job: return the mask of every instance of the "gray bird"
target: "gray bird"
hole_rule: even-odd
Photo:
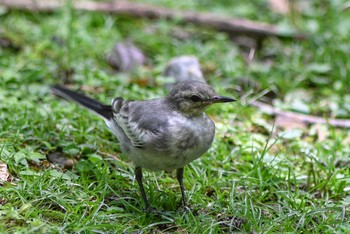
[[[185,190],[183,184],[183,180],[184,166],[203,155],[210,147],[213,141],[215,130],[215,126],[213,122],[204,112],[209,106],[215,103],[233,102],[236,99],[217,95],[213,89],[207,84],[199,81],[185,81],[176,85],[166,97],[141,101],[135,101],[125,100],[120,97],[114,98],[110,105],[105,105],[93,99],[58,85],[52,87],[53,93],[65,99],[72,100],[93,111],[103,118],[110,129],[120,142],[121,149],[135,165],[135,177],[140,189],[141,194],[145,204],[146,210],[151,209],[142,182],[142,167],[154,171],[163,170],[169,171],[176,169],[177,171],[176,176],[180,186],[182,197],[182,203],[186,208]]]

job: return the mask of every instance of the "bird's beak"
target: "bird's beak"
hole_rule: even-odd
[[[212,98],[212,102],[215,103],[219,103],[232,102],[236,101],[236,99],[228,97],[222,96],[215,96]]]

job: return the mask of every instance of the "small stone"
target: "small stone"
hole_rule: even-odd
[[[135,46],[132,42],[126,41],[128,42],[118,42],[114,47],[109,53],[107,56],[107,60],[108,64],[114,68],[123,72],[126,72],[131,71],[139,66],[143,65],[146,61],[146,57],[140,49]]]
[[[173,78],[172,82],[167,83],[166,88],[170,89],[176,84],[183,81],[190,80],[196,80],[201,81],[206,83],[206,81],[203,76],[203,74],[201,70],[200,64],[196,56],[185,55],[183,56],[176,57],[169,61],[169,62],[166,68],[163,73],[163,76]]]

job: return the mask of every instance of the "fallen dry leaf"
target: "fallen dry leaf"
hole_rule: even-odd
[[[0,184],[4,183],[2,182],[7,182],[9,180],[10,176],[9,172],[8,171],[7,165],[1,161],[0,162]]]
[[[350,133],[348,133],[348,136],[344,139],[343,144],[347,145],[350,144]]]
[[[2,48],[9,49],[15,52],[17,52],[22,48],[14,42],[14,41],[9,38],[2,36],[0,38],[0,47]]]
[[[319,124],[316,124],[315,126],[317,135],[317,139],[320,143],[321,142],[327,139],[327,138],[329,134],[327,126]]]
[[[302,129],[306,128],[306,124],[299,119],[291,117],[278,115],[276,117],[275,124],[276,126],[286,130],[297,129],[295,128]]]
[[[277,13],[284,14],[288,14],[290,11],[290,5],[289,0],[269,0],[269,5],[272,11],[276,12]]]

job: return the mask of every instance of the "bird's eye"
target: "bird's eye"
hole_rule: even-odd
[[[190,98],[192,102],[198,102],[202,99],[200,97],[196,95],[192,95]]]

